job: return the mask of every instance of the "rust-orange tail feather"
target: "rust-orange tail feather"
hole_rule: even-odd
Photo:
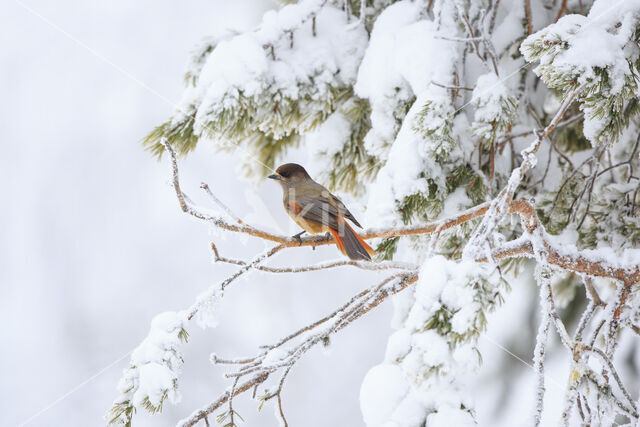
[[[340,250],[352,260],[371,260],[371,255],[375,255],[375,252],[353,229],[342,217],[338,217],[338,223],[340,226],[340,231],[331,229],[331,230],[337,245]]]
[[[338,233],[337,230],[331,229],[329,229],[329,230],[333,236],[336,242],[336,245],[342,253],[346,255],[346,251],[342,239]]]

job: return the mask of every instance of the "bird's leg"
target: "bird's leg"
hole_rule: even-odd
[[[291,237],[296,240],[300,246],[302,245],[302,241],[301,237],[305,232],[305,230],[304,230],[299,233]]]

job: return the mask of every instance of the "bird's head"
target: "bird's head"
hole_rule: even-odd
[[[279,182],[283,188],[288,188],[293,187],[311,178],[303,167],[294,163],[287,163],[280,166],[276,169],[275,174],[269,175],[268,178],[273,179]]]

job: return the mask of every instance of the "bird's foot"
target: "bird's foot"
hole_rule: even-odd
[[[302,245],[302,241],[301,236],[305,233],[304,229],[303,231],[297,234],[292,236],[292,239],[295,239],[298,243],[300,247]]]

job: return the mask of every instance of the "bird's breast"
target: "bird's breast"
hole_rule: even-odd
[[[306,220],[302,215],[299,215],[300,209],[296,204],[291,202],[285,203],[285,208],[288,214],[294,221],[298,225],[303,229],[309,233],[313,234],[317,234],[324,233],[329,231],[329,227],[317,222],[311,221]]]

